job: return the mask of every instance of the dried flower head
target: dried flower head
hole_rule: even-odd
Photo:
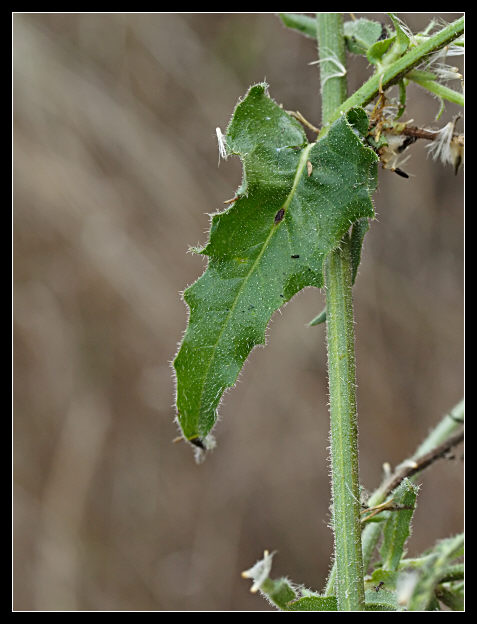
[[[429,154],[431,154],[434,160],[438,159],[444,164],[451,164],[457,174],[459,167],[463,162],[464,158],[464,135],[459,135],[455,134],[455,126],[459,117],[456,118],[447,124],[440,130],[436,133],[436,137],[432,143],[428,146]]]
[[[265,549],[263,559],[258,561],[249,569],[241,573],[242,578],[250,578],[254,581],[250,591],[255,594],[260,588],[265,580],[269,577],[272,565],[272,559],[275,553],[276,552],[269,553],[269,551]]]
[[[435,63],[432,70],[437,76],[440,81],[444,82],[452,80],[458,80],[462,81],[463,77],[458,68],[442,63]]]

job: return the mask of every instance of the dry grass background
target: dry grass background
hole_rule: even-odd
[[[169,365],[186,324],[186,309],[178,293],[203,273],[204,260],[186,253],[188,246],[205,241],[209,214],[221,209],[241,181],[240,162],[231,160],[217,167],[216,125],[224,130],[236,102],[252,83],[267,79],[273,98],[317,123],[320,118],[318,68],[307,64],[316,58],[315,43],[283,28],[274,14],[17,14],[13,16],[14,118],[14,610],[271,610],[239,575],[267,549],[277,549],[273,572],[318,589],[323,585],[330,560],[327,387],[324,329],[304,326],[323,306],[323,293],[310,288],[299,295],[270,323],[267,348],[254,350],[235,389],[227,394],[215,432],[219,446],[200,467],[187,444],[171,444],[177,433],[173,405],[174,386]],[[433,424],[460,399],[463,391],[463,176],[426,158],[425,145],[416,144],[406,170],[415,175],[407,180],[382,169],[375,205],[378,216],[367,236],[355,292],[361,482],[370,490],[378,484],[384,460],[394,465],[414,450]],[[463,530],[463,482],[461,461],[443,461],[422,477],[422,489],[409,550],[414,555],[438,538]],[[411,87],[408,115],[419,125],[431,126],[440,104],[417,87]],[[356,88],[368,75],[365,60],[351,57],[348,90]],[[400,14],[412,29],[424,27],[434,14]],[[451,120],[457,109],[449,104],[439,126]],[[460,14],[444,14],[446,22]],[[366,14],[384,21],[384,14]]]

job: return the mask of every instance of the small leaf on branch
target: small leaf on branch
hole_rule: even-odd
[[[380,23],[363,18],[351,21],[344,22],[344,33],[347,46],[350,52],[359,55],[366,55],[368,49],[379,40],[387,37],[386,28]]]
[[[418,487],[413,484],[409,479],[404,479],[393,493],[393,504],[398,508],[397,511],[385,512],[389,514],[383,529],[383,543],[380,551],[383,569],[393,571],[397,570],[404,551],[404,547],[411,531],[411,522],[414,510]]]

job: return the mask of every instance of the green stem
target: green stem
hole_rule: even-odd
[[[322,112],[322,124],[326,123],[333,112],[347,98],[346,63],[346,55],[342,15],[338,13],[323,13],[317,15],[317,33],[320,68],[320,73]]]
[[[399,59],[393,63],[382,72],[376,73],[367,81],[350,97],[345,101],[337,105],[333,112],[327,119],[328,125],[340,117],[340,115],[355,106],[364,106],[375,98],[379,92],[398,82],[410,71],[422,62],[427,57],[450,43],[464,32],[464,17],[462,17],[410,50]],[[327,132],[327,126],[322,131],[321,135]]]
[[[335,544],[335,560],[324,595],[336,594],[339,610],[364,610],[363,570],[367,568],[382,528],[378,522],[366,526],[361,540],[355,378],[354,333],[351,289],[352,285],[349,236],[345,235],[340,248],[331,253],[325,263],[328,359],[330,398],[332,484],[333,494],[333,524]],[[321,69],[322,117],[323,129],[321,135],[327,132],[328,126],[343,113],[355,106],[364,106],[383,90],[402,79],[410,70],[431,54],[443,47],[462,34],[464,26],[464,18],[459,19],[404,55],[389,67],[369,80],[349,98],[344,101],[346,95],[345,56],[342,17],[338,14],[317,14],[317,31]]]
[[[336,578],[335,585],[338,611],[364,611],[364,592],[360,516],[358,463],[355,357],[354,346],[354,324],[352,300],[352,269],[350,236],[346,234],[339,247],[328,256],[325,263],[326,309],[331,432],[331,459]],[[322,106],[322,124],[326,123],[332,113],[346,97],[346,59],[342,15],[335,13],[317,13],[317,34],[319,47]]]
[[[326,262],[325,274],[326,286],[328,355],[331,430],[331,457],[333,504],[333,522],[335,542],[336,579],[335,586],[339,610],[355,611],[364,609],[364,594],[359,493],[357,427],[357,415],[355,391],[356,386],[352,295],[350,240],[347,234],[341,243],[341,247],[330,254]]]
[[[406,77],[428,91],[441,98],[459,105],[463,107],[465,102],[463,93],[460,93],[441,84],[435,80],[425,78],[419,75],[419,73],[412,71]]]

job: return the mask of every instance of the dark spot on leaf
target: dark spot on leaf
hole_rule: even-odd
[[[274,223],[277,224],[283,219],[285,213],[285,209],[283,208],[281,208],[276,214],[275,216]]]
[[[293,259],[296,259],[300,257],[298,254],[293,254],[295,255],[291,255],[292,260]]]

